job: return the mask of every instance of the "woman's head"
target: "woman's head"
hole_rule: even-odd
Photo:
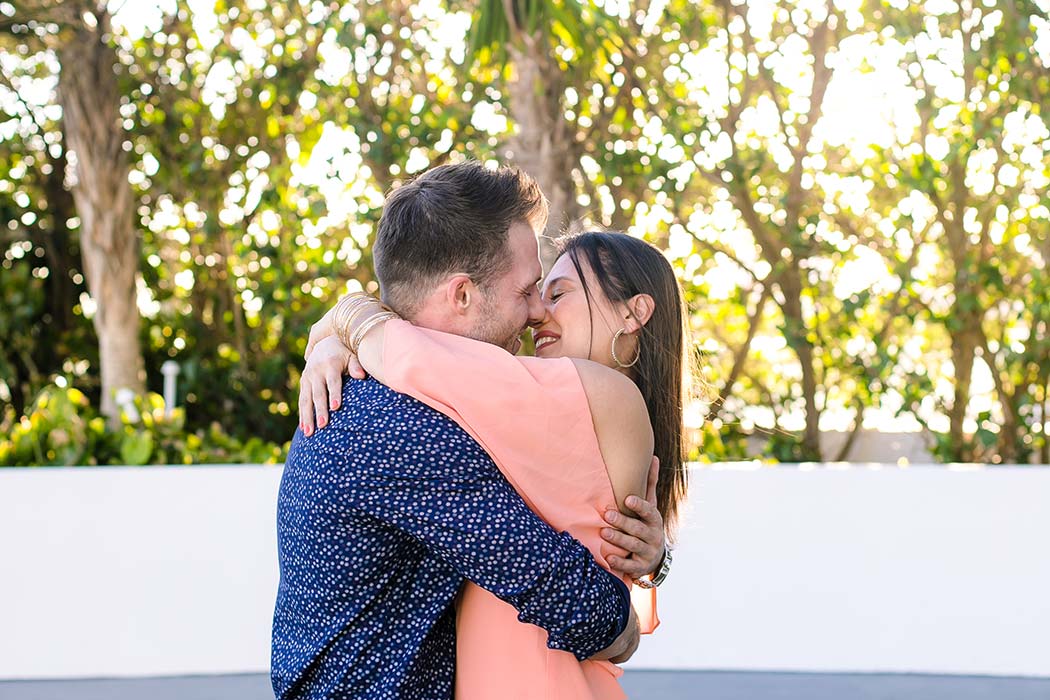
[[[624,372],[636,382],[646,402],[655,436],[655,451],[661,463],[657,492],[660,511],[669,527],[673,527],[686,486],[683,443],[682,410],[687,381],[686,348],[686,311],[682,294],[670,264],[657,248],[639,239],[621,233],[587,232],[562,239],[558,258],[545,282],[542,296],[548,311],[542,325],[534,329],[538,357],[568,356],[589,359]]]

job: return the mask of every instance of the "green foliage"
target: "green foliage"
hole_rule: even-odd
[[[721,420],[707,421],[689,437],[692,447],[687,457],[689,461],[708,463],[745,460],[749,458],[747,447],[747,434],[736,426],[723,424]]]
[[[151,396],[139,406],[142,419],[110,434],[98,427],[98,351],[80,258],[81,223],[73,203],[61,113],[47,96],[55,87],[58,19],[0,16],[0,309],[0,399],[7,407],[2,461],[21,464],[267,460],[291,433],[308,326],[347,288],[375,290],[369,246],[385,193],[423,168],[462,157],[505,159],[521,115],[512,97],[518,60],[531,60],[543,70],[541,123],[564,135],[557,163],[569,218],[641,234],[668,252],[693,313],[689,323],[720,398],[697,438],[697,460],[737,459],[753,453],[783,461],[814,458],[821,417],[847,413],[857,427],[871,410],[908,419],[931,434],[939,460],[1050,461],[1050,311],[1049,228],[1050,139],[1044,134],[1050,74],[1035,46],[1041,9],[1033,2],[987,2],[948,13],[920,2],[815,5],[786,0],[765,4],[672,1],[639,7],[572,0],[428,4],[334,3],[225,1],[215,4],[214,23],[197,21],[187,3],[175,3],[142,35],[118,29],[107,37],[119,54],[124,118],[142,249],[142,337],[149,390],[161,390],[160,365],[174,359],[181,368],[177,414],[164,421]],[[860,149],[826,128],[836,73],[854,63],[857,81],[877,73],[914,94],[915,104],[891,135]],[[885,269],[873,284],[853,280],[864,269]],[[484,121],[485,112],[509,118],[506,131]],[[55,389],[56,377],[84,393]]]
[[[149,389],[161,390],[160,366],[169,359],[180,364],[178,403],[184,407],[187,432],[211,434],[213,424],[241,440],[283,441],[292,434],[299,373],[309,327],[347,287],[374,289],[369,242],[385,192],[404,178],[412,155],[439,163],[452,150],[486,156],[490,146],[471,124],[472,103],[486,95],[464,98],[465,83],[455,71],[421,67],[437,60],[433,46],[416,45],[427,36],[433,45],[444,30],[438,19],[405,13],[393,21],[380,3],[348,15],[311,4],[225,2],[217,7],[214,34],[199,34],[191,12],[183,3],[140,37],[117,32],[110,38],[118,51],[142,252],[141,274],[150,301],[143,306],[142,342]],[[69,195],[60,115],[46,104],[5,100],[0,117],[0,211],[6,226],[0,237],[0,397],[21,414],[32,397],[58,375],[81,387],[92,405],[99,405],[97,338],[81,298],[86,289],[78,255],[79,223]],[[0,49],[21,57],[13,74],[4,76],[9,90],[25,89],[40,81],[53,86],[57,67],[44,42],[9,41],[0,30]],[[316,180],[294,175],[309,165],[316,148],[329,153],[325,174],[339,179],[344,191],[323,191]],[[208,93],[208,75],[230,74],[230,92]],[[320,74],[325,58],[336,63],[345,58],[352,64],[344,75]],[[247,63],[241,47],[247,41],[265,50]],[[399,52],[388,51],[393,41],[403,44]]]
[[[1,430],[7,437],[0,441],[0,466],[39,465],[53,466],[96,463],[94,454],[112,455],[114,441],[106,434],[104,421],[92,408],[86,396],[78,390],[51,387],[41,392],[31,404],[29,412],[18,419],[13,409],[8,407]]]
[[[0,439],[0,466],[39,466],[185,464],[266,463],[282,463],[288,447],[265,442],[257,437],[241,440],[225,433],[218,424],[193,432],[186,431],[184,413],[177,408],[169,418],[164,416],[163,399],[155,393],[136,399],[134,412],[124,412],[120,431],[108,431],[104,420],[83,393],[76,389],[52,385],[43,389],[32,402],[26,414],[19,417],[9,406],[0,427],[0,432],[7,437]]]

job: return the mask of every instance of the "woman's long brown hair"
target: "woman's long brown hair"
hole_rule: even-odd
[[[654,313],[638,334],[639,360],[629,371],[646,403],[654,434],[654,451],[660,462],[657,490],[658,507],[670,540],[678,524],[679,506],[687,491],[686,450],[683,435],[683,407],[689,392],[689,367],[686,360],[687,314],[683,295],[669,262],[655,246],[627,234],[611,232],[584,232],[560,239],[560,255],[569,255],[580,278],[590,309],[592,298],[581,261],[586,261],[605,297],[614,303],[626,302],[637,294],[649,294],[655,302]]]

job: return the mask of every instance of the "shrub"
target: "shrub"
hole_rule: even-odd
[[[170,416],[165,416],[163,398],[153,393],[136,399],[133,409],[122,412],[122,424],[119,430],[108,430],[105,419],[94,409],[85,395],[77,389],[48,385],[36,396],[23,416],[19,416],[8,406],[0,426],[0,458],[0,466],[142,465],[155,464],[252,463],[283,463],[289,446],[266,442],[256,437],[241,440],[225,433],[216,422],[205,430],[186,432],[184,410],[176,407]]]

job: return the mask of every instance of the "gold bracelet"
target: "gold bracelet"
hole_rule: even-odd
[[[332,322],[333,330],[338,330],[345,327],[347,318],[355,307],[360,304],[363,296],[363,292],[357,292],[341,296],[333,310]]]
[[[343,344],[347,346],[347,341],[351,335],[351,329],[356,318],[361,311],[372,302],[379,304],[378,300],[364,292],[354,292],[340,298],[334,309],[332,321],[333,331]]]
[[[359,325],[349,339],[351,344],[348,346],[355,355],[359,352],[360,345],[366,335],[376,326],[386,321],[401,318],[396,313],[389,311],[381,311],[366,319]]]
[[[360,344],[367,334],[371,330],[381,323],[391,320],[401,319],[399,315],[391,311],[381,311],[362,322],[350,337],[350,342],[347,346],[355,356],[358,354]]]
[[[378,301],[371,296],[364,292],[353,292],[340,298],[336,305],[334,315],[340,323],[335,325],[346,325],[345,322],[354,310],[366,304],[370,301]]]

